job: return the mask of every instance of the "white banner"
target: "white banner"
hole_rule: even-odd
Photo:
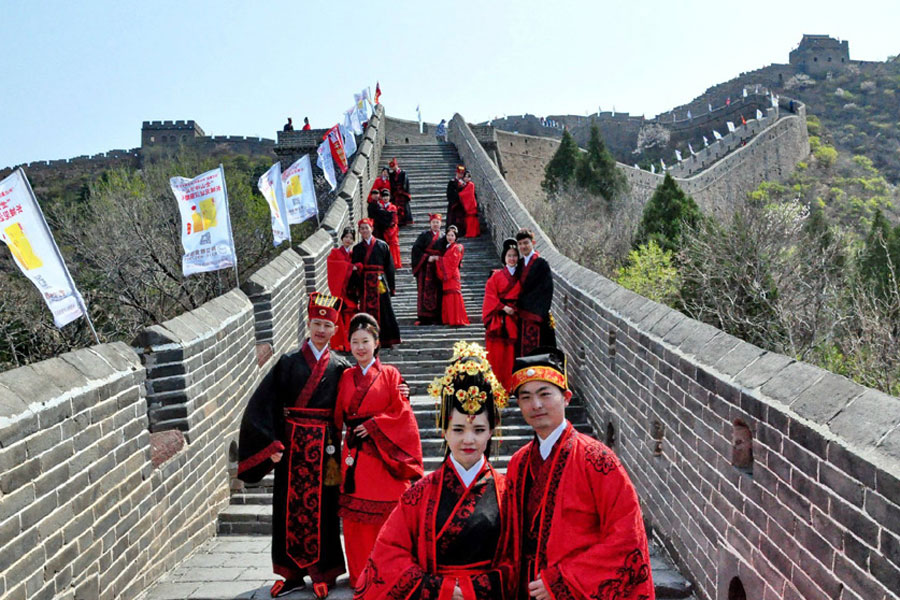
[[[181,237],[184,251],[183,262],[183,272],[185,276],[196,273],[214,271],[236,266],[237,262],[231,228],[224,172],[221,166],[191,179],[176,177],[170,178],[170,186],[176,198],[182,222]]]
[[[355,106],[345,111],[345,123],[349,120],[351,130],[358,135],[363,133],[362,122],[360,121],[358,112]]]
[[[675,150],[675,155],[678,162],[681,162],[682,160],[682,155],[680,151],[679,150]]]
[[[318,146],[317,151],[318,156],[317,161],[317,166],[324,171],[323,172],[326,179],[331,186],[333,191],[336,187],[336,176],[331,151],[330,145],[327,139]]]
[[[345,154],[349,162],[350,157],[357,151],[357,144],[352,129],[349,125],[349,116],[345,114],[345,123],[340,125],[339,128],[344,146]]]
[[[735,126],[733,122],[729,121],[727,121],[726,124],[729,132],[733,133],[734,131],[735,133]]]
[[[312,170],[309,155],[305,154],[284,171],[282,175],[284,193],[288,219],[289,224],[299,224],[310,218],[318,216],[318,210]]]
[[[258,188],[268,203],[271,215],[274,247],[286,241],[291,242],[291,235],[287,211],[285,207],[285,196],[282,183],[282,175],[280,162],[276,162],[270,169],[258,179]]]
[[[762,120],[763,118],[763,114],[761,110],[757,109],[756,112],[756,119],[758,120]]]
[[[368,121],[369,117],[366,106],[366,102],[363,94],[354,94],[354,98],[356,105],[357,118],[361,124]]]
[[[55,325],[60,328],[85,314],[83,300],[78,292],[64,263],[44,217],[22,170],[17,169],[0,183],[0,238],[9,248],[16,263],[28,279],[37,287],[53,316]]]
[[[723,138],[721,134],[718,132],[719,131],[713,130],[713,134],[715,139],[718,140],[722,140]]]

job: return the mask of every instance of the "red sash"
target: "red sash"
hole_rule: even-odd
[[[375,364],[374,362],[370,368],[370,372],[362,376],[362,379],[358,382],[353,395],[347,407],[347,416],[357,415],[364,399],[369,390],[374,384],[382,372],[377,360]],[[376,370],[374,376],[370,374],[372,370]],[[360,367],[360,374],[362,374],[362,370]]]
[[[303,347],[301,351],[308,364],[313,368],[310,376],[304,385],[294,404],[295,408],[305,408],[315,390],[319,384],[330,361],[330,352],[327,346],[320,358],[317,362],[308,342]]]

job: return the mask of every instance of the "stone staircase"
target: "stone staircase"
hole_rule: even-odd
[[[500,261],[483,224],[480,238],[463,238],[465,253],[462,265],[462,293],[471,324],[464,327],[416,326],[416,285],[410,269],[410,250],[418,234],[427,227],[427,213],[446,212],[446,186],[460,159],[453,144],[385,146],[382,154],[385,163],[395,157],[410,178],[414,224],[401,229],[400,238],[403,266],[397,270],[395,295],[393,305],[401,330],[402,344],[380,353],[381,360],[398,368],[411,388],[411,402],[420,428],[426,471],[437,469],[443,459],[444,447],[436,422],[435,401],[425,393],[429,382],[444,371],[456,341],[463,340],[484,343],[484,328],[481,322],[481,310],[485,284],[492,271],[500,267]],[[236,486],[229,507],[219,516],[218,533],[224,535],[251,535],[268,536],[271,531],[271,496],[273,479],[270,475],[255,485]],[[504,471],[511,455],[531,439],[532,431],[520,415],[513,398],[502,416],[500,433],[492,451],[492,464]],[[658,598],[684,598],[688,596],[686,583],[661,556],[654,553],[653,574],[670,583],[657,588]],[[567,417],[579,431],[592,432],[585,409],[576,398],[567,410]]]

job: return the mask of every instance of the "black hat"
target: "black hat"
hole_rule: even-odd
[[[501,264],[505,264],[505,255],[509,249],[516,249],[518,253],[518,246],[517,241],[513,238],[506,238],[502,243],[502,247],[500,256]]]
[[[531,381],[545,381],[553,384],[565,391],[569,389],[567,378],[565,354],[561,350],[551,347],[538,347],[530,355],[516,358],[514,363],[509,393],[515,393],[520,386]]]

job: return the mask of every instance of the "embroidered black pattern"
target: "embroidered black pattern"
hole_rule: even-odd
[[[589,464],[598,472],[604,475],[608,474],[616,470],[619,466],[619,461],[613,452],[601,444],[598,443],[588,444],[586,450],[586,458]]]
[[[504,596],[499,571],[494,570],[487,572],[471,576],[471,581],[476,600],[501,600]]]
[[[379,524],[383,522],[396,505],[396,501],[381,501],[362,499],[351,496],[346,494],[342,494],[339,499],[339,516],[358,522],[372,524]]]
[[[455,513],[450,516],[450,522],[445,524],[443,534],[438,538],[437,551],[437,557],[447,553],[451,545],[463,529],[467,521],[473,514],[481,494],[474,490],[463,498]],[[453,469],[449,467],[444,467],[443,488],[456,497],[462,497],[465,492]],[[480,490],[483,494],[484,485]]]
[[[401,501],[404,505],[411,506],[416,506],[421,501],[424,491],[424,484],[420,481],[413,485],[402,494]]]
[[[550,479],[547,483],[548,486],[538,545],[538,554],[541,558],[538,568],[539,572],[546,568],[546,552],[551,526],[551,522],[554,512],[559,485],[568,459],[574,446],[577,435],[573,430],[566,439],[564,445],[559,448],[559,453],[555,467]]]
[[[400,577],[388,593],[386,597],[390,600],[404,600],[409,597],[410,592],[415,589],[423,577],[424,572],[419,566],[413,566],[406,570]]]
[[[367,594],[374,585],[380,585],[385,582],[379,577],[377,568],[372,558],[367,559],[366,567],[361,574],[356,587],[354,596],[354,600],[364,600]]]
[[[598,588],[597,593],[590,597],[595,600],[623,600],[631,597],[638,587],[649,579],[650,566],[640,549],[636,549],[627,555],[623,566],[617,570],[617,577],[603,581]],[[649,596],[641,595],[636,600],[646,600]]]
[[[285,533],[286,552],[299,567],[306,567],[318,561],[320,553],[320,495],[322,487],[322,456],[325,440],[325,427],[317,427],[297,425],[290,426],[291,432],[289,462],[289,483],[286,500],[286,511],[287,519]]]

